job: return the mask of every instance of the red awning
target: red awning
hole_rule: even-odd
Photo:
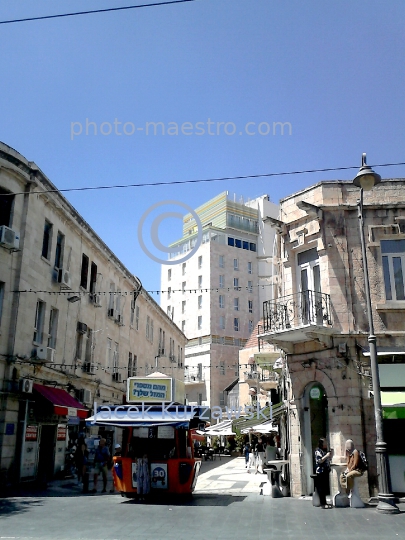
[[[33,386],[34,390],[41,394],[46,399],[54,405],[54,414],[74,417],[87,418],[89,412],[79,401],[74,398],[65,390],[53,387],[34,384]]]

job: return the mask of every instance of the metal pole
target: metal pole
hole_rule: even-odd
[[[360,194],[360,198],[357,202],[361,244],[365,285],[366,303],[369,328],[369,334],[368,339],[370,350],[370,359],[374,398],[374,405],[376,428],[376,443],[375,448],[377,464],[378,484],[379,491],[378,496],[379,502],[377,506],[377,511],[381,513],[390,514],[394,514],[399,513],[399,509],[395,504],[395,499],[391,491],[389,475],[389,467],[387,453],[387,446],[384,441],[383,432],[383,424],[379,372],[377,356],[376,336],[374,334],[374,329],[372,313],[369,279],[364,233],[363,200],[363,190],[361,187]]]

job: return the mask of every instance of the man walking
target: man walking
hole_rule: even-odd
[[[95,456],[94,463],[95,467],[94,478],[94,487],[92,493],[97,493],[97,485],[98,477],[101,472],[103,481],[103,488],[102,493],[106,493],[107,481],[107,475],[108,469],[107,465],[110,457],[110,454],[107,446],[106,445],[106,439],[101,438],[95,452]]]

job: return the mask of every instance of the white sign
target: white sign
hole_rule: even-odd
[[[158,489],[168,489],[167,468],[167,463],[151,463],[151,488]]]
[[[70,417],[77,417],[77,409],[75,408],[67,407],[68,413],[67,415]]]
[[[320,395],[320,389],[317,387],[313,387],[310,391],[310,397],[313,399],[319,399]]]
[[[157,438],[160,439],[173,439],[174,437],[174,428],[171,426],[158,426],[158,433]]]

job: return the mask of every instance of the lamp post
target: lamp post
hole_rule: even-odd
[[[354,185],[360,188],[360,198],[357,203],[363,265],[367,312],[369,327],[369,334],[368,339],[370,350],[370,358],[374,399],[374,406],[376,426],[376,440],[375,449],[377,462],[378,484],[379,489],[377,511],[381,513],[390,514],[395,514],[399,513],[399,509],[395,504],[395,500],[391,491],[386,443],[384,442],[383,431],[382,406],[381,401],[379,371],[377,357],[376,337],[374,333],[369,278],[364,233],[363,202],[363,191],[369,191],[377,184],[381,181],[381,177],[370,168],[366,163],[366,154],[362,154],[362,166],[353,181]]]

